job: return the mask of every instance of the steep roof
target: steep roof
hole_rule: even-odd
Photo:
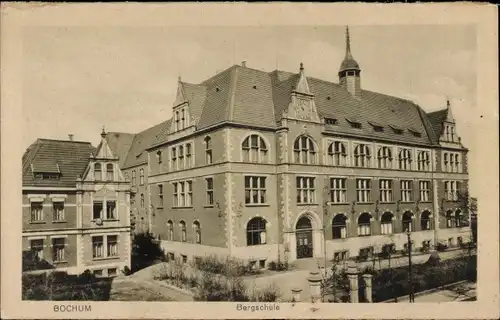
[[[76,180],[85,170],[89,161],[91,153],[93,153],[97,150],[88,142],[42,139],[37,139],[25,152],[22,159],[23,186],[65,187],[76,187]],[[59,174],[59,179],[55,180],[39,179],[35,179],[33,170],[37,173],[52,173]]]
[[[118,132],[109,132],[106,134],[106,138],[108,145],[114,153],[119,159],[119,163],[120,169],[124,165],[129,151],[135,136],[134,134]]]
[[[438,139],[440,135],[441,135],[443,126],[443,122],[445,121],[447,117],[448,109],[444,109],[436,111],[427,114],[427,116],[431,125],[433,130],[437,136]]]

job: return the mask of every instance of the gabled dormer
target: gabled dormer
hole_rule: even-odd
[[[96,149],[95,153],[90,154],[88,166],[82,178],[83,181],[88,182],[93,182],[97,183],[102,182],[123,182],[125,179],[119,167],[119,158],[114,153],[109,146],[106,138],[106,134],[104,127],[101,134],[101,141]]]
[[[190,127],[191,125],[191,116],[189,106],[189,104],[183,82],[182,83],[180,76],[178,80],[178,85],[176,97],[174,102],[173,111],[173,118],[171,124],[170,133],[178,132]]]
[[[310,91],[308,81],[305,73],[303,64],[301,62],[299,76],[295,86],[293,88],[291,94],[291,98],[290,103],[287,110],[286,117],[289,119],[293,119],[306,121],[319,123],[321,122],[318,114],[314,100],[314,94]]]

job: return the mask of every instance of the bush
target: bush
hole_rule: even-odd
[[[446,250],[447,248],[448,250],[448,245],[442,243],[438,243],[436,247],[436,250],[442,252]]]
[[[279,289],[274,283],[269,285],[265,288],[260,291],[254,292],[254,293],[251,299],[252,301],[261,302],[275,302],[280,298],[281,294]]]
[[[217,274],[204,272],[200,280],[194,299],[198,301],[249,301],[250,300],[246,293],[246,289],[243,282],[240,278],[235,278],[227,279]]]
[[[145,268],[154,264],[160,261],[165,261],[165,254],[158,241],[156,241],[151,233],[139,233],[134,236],[132,246],[131,261],[132,259],[132,272]]]
[[[274,271],[284,271],[289,270],[289,266],[290,267],[287,261],[271,261],[268,265],[268,269]]]
[[[216,274],[220,274],[228,276],[241,276],[259,273],[259,271],[255,270],[251,264],[245,264],[242,260],[230,257],[220,258],[216,256],[212,255],[207,257],[201,257],[195,260],[192,265],[197,269],[206,272]]]

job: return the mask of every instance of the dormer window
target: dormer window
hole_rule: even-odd
[[[384,130],[383,125],[370,121],[369,123],[373,128],[375,132],[383,132]]]
[[[94,180],[96,180],[97,181],[102,180],[102,165],[100,163],[96,163],[94,166]]]
[[[361,122],[358,121],[354,119],[350,118],[346,118],[347,122],[348,121],[352,128],[361,129],[362,127],[362,126]]]
[[[337,125],[338,123],[337,119],[331,118],[325,118],[325,124],[330,125]]]
[[[412,133],[413,136],[417,137],[421,137],[421,132],[413,128],[409,128],[408,130]]]
[[[403,128],[401,128],[397,126],[393,125],[389,125],[395,134],[403,134],[403,130],[404,132]]]
[[[184,107],[179,107],[174,113],[174,131],[179,131],[184,129],[188,127],[189,123],[188,118],[189,120],[188,112],[185,105]]]
[[[35,172],[34,175],[35,179],[46,180],[59,180],[59,174],[55,173],[49,173],[39,172]]]
[[[107,179],[108,181],[112,181],[114,178],[114,173],[113,164],[109,163],[108,163],[106,167],[107,169],[106,168],[107,174],[106,172]]]

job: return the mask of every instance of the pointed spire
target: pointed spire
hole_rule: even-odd
[[[360,70],[359,64],[356,61],[353,57],[351,50],[350,35],[348,26],[346,26],[346,36],[345,34],[346,40],[346,49],[345,56],[341,64],[339,72],[341,72],[347,70]]]
[[[106,137],[105,126],[102,127],[101,137],[104,138]]]
[[[349,28],[350,27],[346,26],[346,53],[345,55],[346,59],[351,59],[353,58],[351,53],[350,40]]]
[[[299,74],[299,78],[296,85],[294,89],[295,91],[307,94],[311,94],[308,84],[307,78],[306,78],[304,70],[304,66],[302,62],[301,61],[299,70],[300,70]]]
[[[302,61],[300,64],[300,72],[303,72],[304,71],[304,67]]]
[[[446,102],[446,121],[451,122],[455,122],[454,115],[453,117],[451,103],[449,97],[447,97]]]

